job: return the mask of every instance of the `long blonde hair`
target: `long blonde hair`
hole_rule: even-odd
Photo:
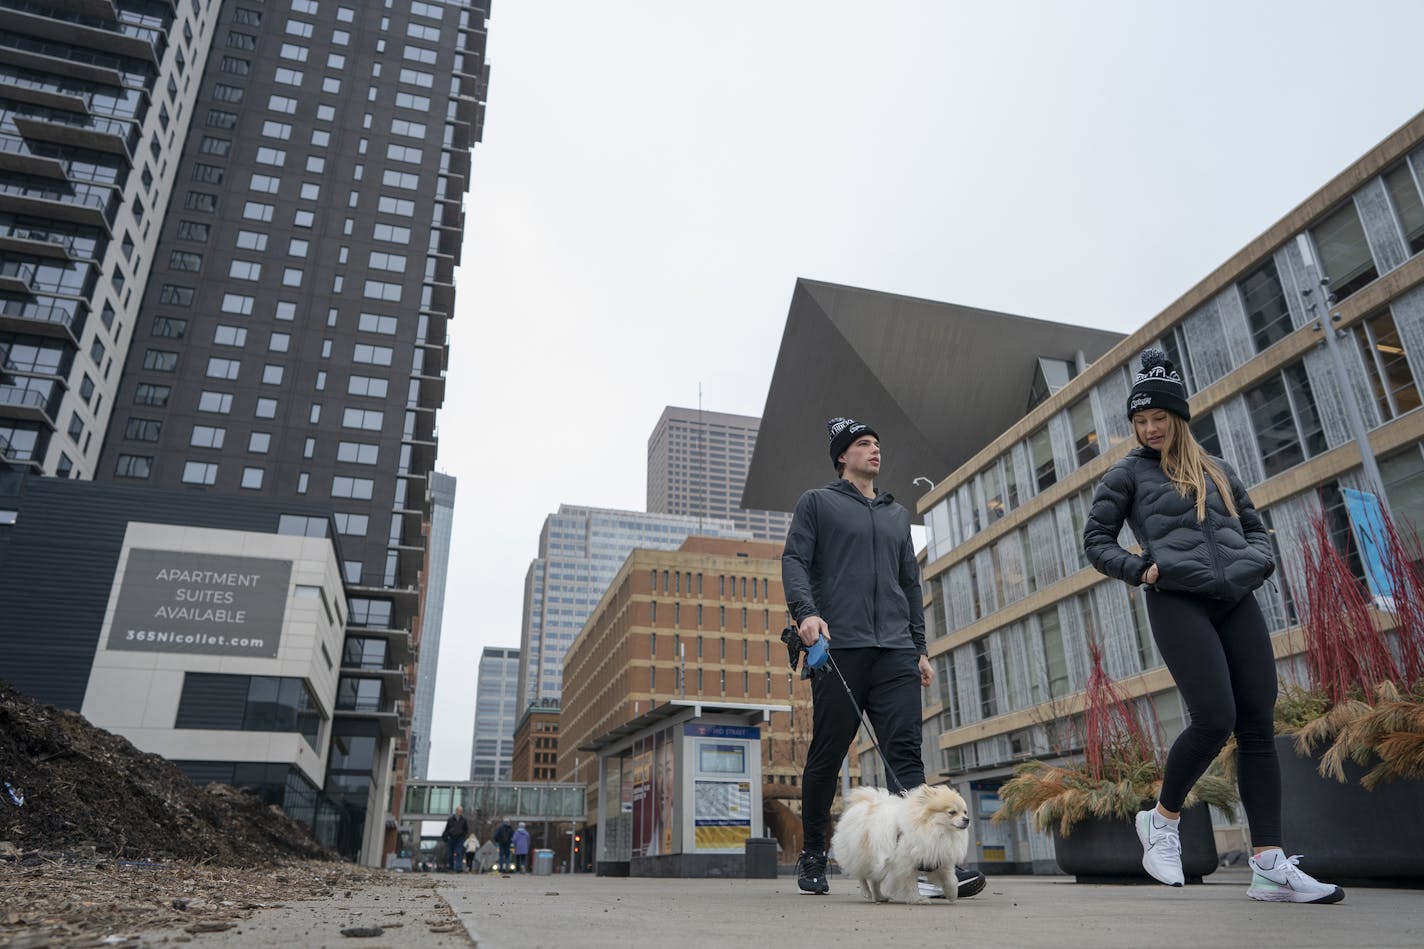
[[[1195,498],[1197,521],[1204,521],[1206,513],[1206,478],[1210,477],[1215,484],[1231,517],[1238,516],[1230,483],[1221,467],[1207,454],[1194,437],[1187,422],[1178,415],[1168,412],[1169,426],[1160,462],[1163,472],[1184,497]]]

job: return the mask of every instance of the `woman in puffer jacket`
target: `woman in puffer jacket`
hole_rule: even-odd
[[[1126,406],[1139,446],[1107,471],[1095,492],[1083,539],[1086,555],[1100,572],[1133,585],[1146,584],[1147,611],[1153,637],[1189,711],[1190,723],[1169,749],[1157,806],[1136,815],[1136,830],[1144,848],[1143,867],[1159,882],[1179,886],[1183,883],[1178,822],[1185,797],[1232,733],[1236,735],[1239,785],[1253,845],[1251,899],[1329,904],[1344,898],[1341,888],[1313,880],[1281,851],[1281,780],[1274,740],[1273,711],[1277,693],[1275,662],[1267,626],[1252,592],[1275,571],[1270,538],[1243,485],[1227,464],[1206,454],[1190,432],[1187,393],[1174,366],[1161,351],[1145,350]],[[1125,550],[1117,541],[1125,522],[1142,544],[1141,555]]]

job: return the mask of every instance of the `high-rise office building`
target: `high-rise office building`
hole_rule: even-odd
[[[598,603],[630,552],[636,548],[675,549],[689,536],[698,534],[746,539],[749,533],[737,529],[731,521],[561,505],[558,512],[547,517],[540,534],[539,555],[531,564],[526,574],[521,640],[518,708],[522,710],[534,701],[558,700],[561,694],[563,656]]]
[[[181,167],[180,158],[220,7],[116,0],[111,3],[0,4],[0,214],[0,466],[63,477],[90,478],[95,473],[126,354],[135,334],[145,286],[162,231],[163,215]]]
[[[483,650],[477,673],[475,717],[469,780],[508,780],[514,753],[514,732],[519,716],[517,699],[520,663],[520,654],[518,649],[488,647]]]
[[[378,859],[389,779],[411,712],[404,665],[420,603],[439,409],[472,148],[481,135],[488,74],[484,59],[487,4],[472,0],[382,5],[309,0],[204,4],[116,0],[111,4],[0,5],[0,99],[0,451],[6,463],[48,473],[227,497],[289,499],[333,514],[349,610],[329,737],[333,745],[313,824],[319,837],[348,855]]]
[[[647,508],[649,512],[728,520],[757,539],[784,542],[791,517],[790,513],[741,508],[741,499],[761,420],[754,417],[667,406],[648,439]]]
[[[433,708],[448,570],[449,550],[453,524],[456,478],[433,471],[430,476],[431,511],[427,542],[427,564],[419,634],[419,659],[417,670],[410,743],[409,773],[412,778],[422,779],[427,776]]]

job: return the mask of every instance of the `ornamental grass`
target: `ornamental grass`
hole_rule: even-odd
[[[1098,644],[1090,642],[1091,671],[1085,694],[1084,735],[1084,758],[1080,763],[1058,766],[1035,760],[1018,765],[1012,778],[999,788],[1001,806],[991,820],[1002,823],[1028,813],[1040,832],[1055,830],[1066,838],[1078,823],[1092,818],[1130,821],[1136,813],[1155,801],[1161,786],[1163,760],[1134,704],[1105,672]],[[1230,815],[1238,798],[1236,787],[1215,769],[1202,777],[1187,798],[1185,807],[1205,802]]]

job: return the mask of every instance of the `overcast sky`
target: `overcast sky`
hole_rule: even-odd
[[[483,142],[475,148],[437,467],[459,479],[436,694],[430,777],[468,777],[478,659],[484,646],[519,646],[523,582],[544,518],[562,503],[644,509],[647,436],[665,404],[696,406],[700,381],[706,409],[761,415],[795,279],[805,277],[1118,331],[1136,329],[1424,106],[1419,54],[1424,8],[1417,0],[1333,2],[856,2],[766,0],[734,7],[674,0],[605,3],[496,0],[488,29],[491,78]],[[827,406],[827,414],[857,414],[848,404]]]

